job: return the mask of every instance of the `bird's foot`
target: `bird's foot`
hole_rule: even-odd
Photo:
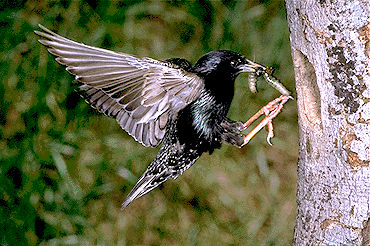
[[[268,133],[267,138],[267,142],[271,145],[272,145],[270,140],[274,136],[272,120],[280,113],[284,105],[288,100],[293,98],[291,96],[281,95],[280,97],[276,98],[270,102],[265,106],[262,108],[247,121],[243,124],[244,128],[244,130],[260,117],[260,116],[265,115],[265,118],[254,128],[244,137],[244,141],[241,147],[247,144],[262,128],[267,127]]]

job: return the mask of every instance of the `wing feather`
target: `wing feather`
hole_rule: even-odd
[[[40,43],[48,47],[48,51],[56,57],[56,61],[65,66],[67,71],[73,75],[78,82],[82,83],[80,89],[87,103],[101,112],[116,119],[120,126],[139,142],[146,146],[157,146],[164,137],[167,125],[177,114],[185,106],[199,97],[201,90],[204,86],[203,80],[196,75],[179,68],[168,62],[164,62],[145,57],[141,58],[90,46],[67,39],[39,25],[43,32],[35,31],[35,33],[43,38]]]

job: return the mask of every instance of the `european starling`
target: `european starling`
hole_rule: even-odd
[[[134,200],[144,195],[171,178],[175,179],[191,166],[205,152],[211,153],[224,142],[240,147],[246,144],[260,129],[267,126],[269,131],[268,140],[273,136],[271,120],[280,112],[285,102],[290,98],[289,93],[277,80],[273,78],[270,70],[249,60],[237,53],[225,50],[220,50],[209,52],[198,60],[194,66],[185,59],[177,58],[161,61],[149,58],[140,58],[126,54],[89,46],[69,40],[39,25],[44,32],[34,32],[45,39],[39,41],[44,45],[49,47],[48,51],[55,56],[58,63],[66,66],[66,70],[75,76],[76,81],[80,83],[80,91],[86,102],[105,115],[115,118],[121,127],[137,141],[146,146],[155,147],[163,142],[158,154],[151,163],[123,202],[122,209],[126,207]],[[234,95],[234,81],[240,72],[252,73],[250,87],[255,90],[256,77],[263,75],[267,81],[280,91],[283,95],[271,102],[245,123],[232,121],[226,117]],[[245,137],[242,132],[253,121],[265,113],[265,119]]]

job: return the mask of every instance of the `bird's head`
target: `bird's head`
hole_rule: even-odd
[[[254,67],[252,62],[247,59],[243,56],[235,52],[226,50],[216,50],[208,53],[199,59],[193,68],[194,72],[203,77],[211,76],[215,76],[219,78],[226,77],[234,80],[239,73],[244,72],[255,72]]]
[[[205,87],[207,89],[214,95],[217,100],[222,100],[229,104],[231,103],[234,93],[234,83],[237,76],[242,72],[255,72],[255,67],[254,63],[250,61],[243,56],[235,52],[230,51],[226,50],[216,50],[208,53],[199,59],[195,65],[193,66],[192,71],[200,77],[204,79]]]

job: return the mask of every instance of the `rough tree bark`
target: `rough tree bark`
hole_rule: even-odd
[[[370,83],[370,2],[366,0],[288,0],[286,3],[296,83],[300,133],[300,149],[298,165],[297,219],[294,235],[294,245],[370,245]]]

